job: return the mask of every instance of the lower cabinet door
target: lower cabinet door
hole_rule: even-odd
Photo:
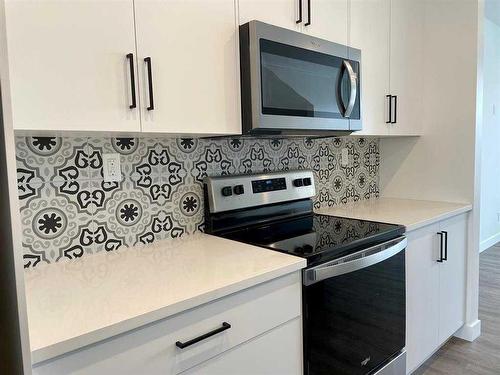
[[[296,318],[272,330],[195,367],[184,373],[191,375],[222,375],[226,374],[237,375],[298,375],[303,373],[302,350],[301,318]]]
[[[434,224],[408,233],[408,246],[406,252],[407,290],[407,335],[406,339],[407,361],[407,372],[410,373],[429,357],[439,345],[438,336],[439,316],[439,270],[441,264],[436,261],[439,257],[439,237],[437,233],[439,229],[439,224]]]
[[[452,218],[442,222],[440,230],[447,232],[448,241],[447,250],[447,259],[440,266],[440,298],[439,341],[442,343],[455,333],[464,323],[465,317],[466,257],[467,233],[467,215],[463,214]]]

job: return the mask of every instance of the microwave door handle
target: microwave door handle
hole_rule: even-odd
[[[407,247],[407,239],[404,235],[397,238],[361,251],[358,253],[346,256],[345,258],[355,258],[352,260],[347,260],[342,263],[342,258],[305,270],[303,276],[303,285],[308,286],[327,279],[356,271],[373,265],[381,262],[399,253]]]
[[[343,65],[348,73],[350,85],[350,96],[349,101],[344,113],[344,117],[349,118],[354,108],[355,101],[357,96],[357,75],[354,71],[349,61],[345,60],[343,60]]]

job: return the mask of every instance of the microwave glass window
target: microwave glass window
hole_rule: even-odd
[[[267,114],[310,117],[342,118],[340,101],[348,101],[349,89],[342,82],[343,73],[342,64],[343,60],[340,58],[271,41],[260,39],[261,51],[261,78],[262,100],[262,113]]]

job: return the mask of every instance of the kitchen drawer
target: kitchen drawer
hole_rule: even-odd
[[[130,332],[103,341],[41,364],[32,369],[35,375],[83,374],[87,375],[116,374],[144,375],[163,374],[175,374],[190,368],[301,315],[301,286],[300,271],[256,286]],[[229,323],[231,328],[184,349],[177,348],[175,344],[178,340],[184,342],[220,327],[224,321]]]
[[[276,328],[220,355],[188,370],[182,375],[223,375],[227,374],[236,375],[301,375],[303,371],[302,352],[302,322],[301,318],[296,318],[291,321]]]

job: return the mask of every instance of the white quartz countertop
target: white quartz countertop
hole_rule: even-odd
[[[389,198],[380,198],[378,199],[368,200],[317,210],[316,212],[322,214],[365,220],[405,225],[408,232],[419,228],[471,210],[472,204],[430,201]]]
[[[204,234],[196,235],[114,252],[94,254],[80,259],[39,266],[25,271],[27,305],[32,361],[37,363],[144,325],[269,280],[299,270],[307,265],[304,259],[265,249]]]

